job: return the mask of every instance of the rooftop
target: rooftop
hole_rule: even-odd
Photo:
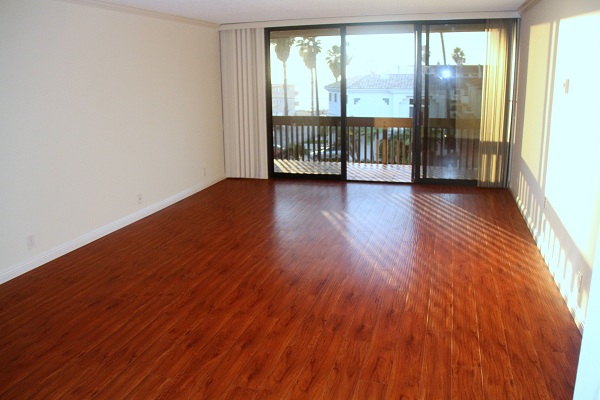
[[[373,74],[361,75],[353,77],[347,79],[347,89],[413,89],[414,79],[413,74]],[[340,90],[340,83],[339,81],[325,86],[325,89],[330,90]]]

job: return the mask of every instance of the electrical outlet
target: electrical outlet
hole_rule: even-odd
[[[206,174],[206,168],[204,168],[206,167],[202,168],[203,175],[205,178]]]
[[[142,194],[140,193],[138,193],[137,196],[138,205],[141,205],[143,201],[142,198]]]
[[[26,239],[27,249],[30,250],[34,249],[36,246],[35,235],[31,234],[33,235],[30,235],[26,236]]]
[[[582,274],[579,270],[577,273],[577,289],[580,290],[581,290],[582,284]]]

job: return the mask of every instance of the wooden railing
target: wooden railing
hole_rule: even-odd
[[[347,141],[346,146],[348,153],[348,163],[408,165],[412,163],[413,122],[411,118],[373,118],[349,117],[347,121]],[[341,160],[342,152],[341,117],[289,117],[273,116],[273,141],[274,155],[275,159],[334,162]],[[449,162],[449,156],[453,167],[466,168],[474,168],[477,164],[479,133],[479,120],[430,119],[428,124],[427,135],[423,134],[422,153],[423,163],[434,166]]]
[[[309,161],[340,161],[341,157],[342,138],[341,131],[341,117],[295,117],[273,116],[273,138],[274,158],[279,159]]]
[[[348,119],[348,161],[355,163],[378,164],[411,164],[412,126],[412,119],[408,118],[373,118],[353,117]]]
[[[477,167],[479,151],[480,119],[430,119],[427,124],[427,135],[423,134],[423,141],[422,145],[423,153],[423,158],[422,163],[431,166],[444,165],[446,167],[451,160],[453,168],[462,168],[473,169]]]

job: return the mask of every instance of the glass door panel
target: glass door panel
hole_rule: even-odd
[[[422,116],[420,165],[419,174],[420,179],[475,181],[477,177],[482,96],[483,76],[486,54],[486,36],[483,23],[464,23],[459,24],[427,25],[423,27],[422,38],[422,81],[421,92]]]
[[[391,24],[389,25],[364,25],[347,27],[346,34],[347,63],[346,67],[347,155],[347,180],[401,182],[412,182],[412,147],[414,79],[415,61],[414,26],[410,24]],[[336,82],[326,87],[330,94],[330,113],[340,110],[340,83]]]
[[[340,80],[341,44],[340,28],[321,28],[323,29],[279,30],[269,31],[270,50],[269,65],[271,94],[271,142],[273,154],[272,158],[274,174],[289,175],[323,175],[332,178],[342,178],[342,148],[343,138],[340,113],[330,113],[331,94],[325,89],[327,85]]]

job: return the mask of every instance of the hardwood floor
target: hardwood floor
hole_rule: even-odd
[[[457,187],[287,181],[226,180],[166,209],[0,286],[0,399],[404,399],[571,399],[573,391],[581,337],[508,191]]]

